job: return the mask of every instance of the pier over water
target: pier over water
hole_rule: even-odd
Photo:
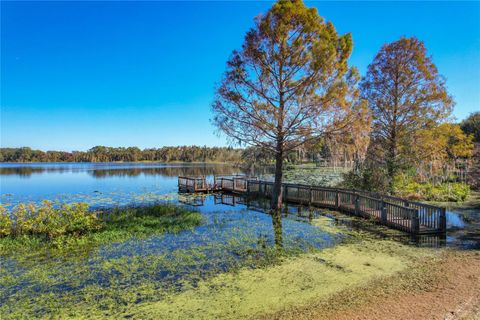
[[[414,234],[423,234],[442,233],[446,232],[446,208],[439,207],[399,198],[364,191],[286,183],[282,183],[282,198],[284,202],[331,209],[366,218],[386,226]],[[273,182],[260,180],[255,177],[237,176],[214,176],[212,181],[208,181],[206,177],[194,177],[178,176],[178,186],[180,192],[197,193],[224,192],[241,194],[247,197],[271,197],[273,188]]]

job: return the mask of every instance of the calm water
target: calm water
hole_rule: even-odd
[[[125,163],[49,163],[45,164],[0,164],[0,183],[1,203],[5,206],[10,207],[22,202],[38,202],[46,199],[54,201],[69,202],[86,202],[93,206],[105,207],[118,205],[143,204],[176,197],[177,185],[177,176],[182,175],[196,175],[233,174],[242,173],[240,169],[231,166],[202,164],[171,164],[153,163],[149,164]]]
[[[24,165],[2,164],[0,168],[2,204],[11,207],[21,202],[38,202],[45,199],[57,201],[84,201],[98,207],[138,204],[145,204],[162,201],[175,202],[194,208],[202,214],[202,223],[193,229],[153,236],[141,239],[134,238],[124,241],[98,246],[80,246],[65,254],[53,254],[48,250],[28,253],[0,255],[1,270],[10,277],[0,277],[0,305],[13,304],[24,300],[39,307],[34,314],[40,316],[50,312],[44,303],[52,294],[59,299],[72,293],[81,300],[85,292],[106,290],[121,298],[124,288],[140,288],[149,285],[159,292],[183,289],[184,284],[194,285],[200,280],[240,267],[256,267],[268,262],[274,249],[282,246],[284,252],[296,253],[334,246],[345,239],[344,235],[327,233],[309,223],[312,215],[303,216],[294,210],[282,219],[275,219],[263,212],[264,202],[247,203],[241,198],[214,196],[199,197],[177,193],[177,175],[206,175],[243,173],[237,168],[215,165],[115,164],[36,164]]]
[[[0,201],[2,205],[10,208],[22,202],[40,202],[45,199],[61,202],[85,202],[94,207],[105,207],[129,205],[143,205],[160,201],[179,202],[186,202],[190,205],[198,205],[199,210],[204,213],[221,211],[227,209],[212,198],[206,201],[201,199],[186,199],[177,193],[177,176],[182,175],[196,176],[201,175],[211,176],[215,174],[239,174],[244,173],[260,176],[267,176],[272,173],[267,170],[252,172],[243,172],[237,167],[214,164],[176,164],[154,163],[53,163],[11,164],[1,163],[0,168]],[[449,230],[446,241],[450,244],[460,242],[469,246],[478,246],[479,240],[480,211],[476,209],[465,210],[453,209],[447,211],[447,222]],[[237,204],[235,211],[247,209],[241,204]]]

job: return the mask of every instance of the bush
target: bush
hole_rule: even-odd
[[[451,201],[457,202],[466,200],[470,193],[470,189],[468,185],[454,182],[447,182],[436,185],[428,182],[422,183],[416,182],[412,176],[400,175],[395,178],[395,194],[398,196],[411,199],[446,202]]]
[[[435,185],[429,182],[417,182],[414,175],[416,171],[413,170],[396,176],[394,180],[394,195],[400,197],[415,200],[420,200],[446,202],[454,202],[465,201],[468,197],[470,193],[470,188],[468,185],[455,182],[446,182]],[[356,173],[350,172],[344,175],[344,180],[342,187],[381,193],[388,194],[388,180],[384,172],[380,168],[364,167]]]
[[[382,168],[377,168],[369,166],[365,166],[361,168],[356,172],[351,171],[343,175],[343,183],[339,186],[349,189],[354,189],[382,193],[388,193],[388,180],[384,171]]]
[[[79,235],[84,233],[102,228],[103,224],[97,217],[96,212],[89,211],[88,205],[84,203],[68,204],[63,204],[56,208],[51,201],[45,201],[39,206],[32,204],[21,204],[17,206],[9,212],[4,208],[0,206],[0,236],[40,235],[45,236],[50,239],[63,235],[70,234]]]

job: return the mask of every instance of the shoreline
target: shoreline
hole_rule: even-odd
[[[418,263],[414,268],[386,277],[377,279],[365,285],[347,289],[322,301],[317,301],[306,307],[294,308],[269,315],[260,316],[256,319],[278,319],[359,320],[364,319],[379,320],[410,319],[415,320],[432,319],[445,320],[461,319],[470,320],[480,319],[480,265],[480,251],[461,251],[445,250],[437,257],[428,259],[423,263]]]

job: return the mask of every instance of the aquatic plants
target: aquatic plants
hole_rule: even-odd
[[[173,233],[198,226],[202,220],[201,214],[193,210],[170,204],[159,204],[148,206],[141,206],[106,209],[93,211],[85,203],[65,204],[55,206],[52,202],[44,201],[42,207],[34,204],[22,204],[15,207],[11,212],[0,206],[0,248],[2,252],[26,252],[31,250],[55,252],[68,250],[83,251],[97,245],[121,241],[131,238],[144,238],[151,235],[169,232]]]
[[[0,206],[0,236],[11,236],[34,235],[43,236],[48,239],[52,239],[63,235],[67,235],[71,234],[76,236],[101,229],[103,226],[102,222],[98,219],[95,211],[90,211],[88,205],[84,203],[67,204],[63,204],[57,207],[50,201],[43,201],[42,205],[28,204],[20,204],[10,211]]]
[[[413,177],[406,175],[398,175],[395,180],[395,192],[398,196],[413,199],[417,199],[429,201],[448,202],[446,201],[458,202],[465,201],[470,194],[470,187],[466,184],[455,182],[446,182],[435,184],[428,182],[417,182]]]
[[[59,318],[78,317],[116,318],[125,315],[137,304],[162,300],[179,292],[194,290],[200,282],[223,273],[235,273],[245,269],[262,269],[281,263],[285,258],[316,250],[324,246],[329,247],[340,241],[341,237],[327,235],[319,229],[306,223],[288,218],[283,221],[283,248],[275,247],[271,216],[246,210],[201,213],[176,206],[162,205],[155,209],[150,207],[115,209],[103,212],[100,219],[106,223],[104,229],[75,238],[69,236],[59,237],[48,242],[40,241],[35,237],[7,237],[0,239],[0,257],[2,261],[0,272],[0,318],[5,319],[55,317]],[[16,247],[6,243],[17,243]]]
[[[208,318],[219,317],[240,318],[278,311],[283,306],[298,306],[317,299],[322,299],[342,290],[406,268],[414,258],[422,256],[425,251],[391,242],[377,242],[364,235],[358,236],[352,231],[345,235],[347,228],[337,226],[336,220],[329,215],[307,220],[294,214],[283,218],[279,231],[270,215],[246,210],[225,209],[203,213],[174,205],[155,205],[157,206],[121,208],[100,211],[97,218],[104,223],[103,229],[78,236],[67,235],[48,240],[34,236],[5,237],[0,239],[0,319],[37,318],[119,318],[123,317],[146,318]],[[277,236],[280,232],[283,246],[276,246]],[[345,245],[331,248],[341,242]],[[207,204],[214,199],[206,198]]]
[[[392,241],[372,240],[364,240],[358,242],[327,249],[293,258],[286,259],[280,264],[261,269],[244,269],[235,274],[227,273],[199,282],[195,289],[169,295],[164,299],[151,303],[142,303],[135,306],[126,314],[135,318],[150,319],[184,319],[188,318],[201,319],[241,319],[273,313],[289,308],[303,306],[326,299],[344,290],[357,287],[407,269],[420,259],[431,257],[435,254],[431,250],[409,247]]]

